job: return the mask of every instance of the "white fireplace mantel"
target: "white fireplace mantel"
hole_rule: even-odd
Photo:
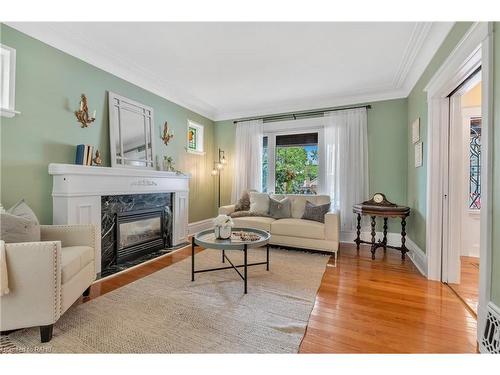
[[[143,169],[99,167],[51,163],[48,169],[49,174],[53,176],[53,224],[95,224],[99,240],[101,227],[101,196],[112,195],[162,193],[174,193],[173,206],[173,245],[178,245],[187,241],[188,229],[188,213],[189,175]],[[100,241],[97,241],[96,257],[98,273],[101,269],[101,256]]]

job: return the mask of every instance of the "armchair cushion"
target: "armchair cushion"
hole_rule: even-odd
[[[83,269],[94,260],[94,248],[87,246],[73,246],[69,247],[62,248],[61,253],[62,275],[62,284],[66,283]]]

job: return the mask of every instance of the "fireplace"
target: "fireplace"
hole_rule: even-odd
[[[163,209],[152,209],[148,210],[141,210],[129,212],[117,213],[117,264],[121,264],[125,262],[156,250],[163,249],[165,246]]]
[[[173,193],[155,193],[149,194],[101,196],[101,262],[102,266],[100,276],[104,277],[156,257],[172,251],[173,219]]]

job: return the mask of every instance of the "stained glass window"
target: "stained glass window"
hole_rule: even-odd
[[[481,209],[481,184],[480,175],[481,153],[481,117],[472,117],[470,123],[470,132],[469,155],[470,165],[469,188],[469,209]]]

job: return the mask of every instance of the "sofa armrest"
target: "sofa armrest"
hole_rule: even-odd
[[[340,216],[338,210],[333,210],[325,214],[325,228],[324,226],[325,234],[325,239],[327,240],[340,242]]]
[[[9,293],[0,298],[0,331],[27,327],[53,324],[61,316],[61,243],[57,241],[50,241],[46,242],[12,243],[5,245]]]
[[[219,207],[218,213],[221,215],[229,215],[235,211],[235,206],[234,204],[232,205],[228,205]]]
[[[89,246],[95,249],[97,248],[97,242],[95,226],[92,224],[84,224],[80,225],[41,225],[41,237],[42,241],[61,241],[61,247],[78,246]]]

